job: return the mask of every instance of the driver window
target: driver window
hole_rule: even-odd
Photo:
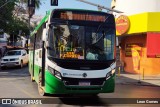
[[[106,35],[106,38],[104,40],[104,48],[106,51],[105,50],[106,54],[108,60],[113,59],[113,52],[114,40],[114,36],[110,34]]]

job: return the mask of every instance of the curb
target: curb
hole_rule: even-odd
[[[127,85],[133,85],[144,86],[159,87],[160,87],[160,78],[157,77],[155,78],[154,77],[150,77],[150,80],[143,80],[139,78],[139,80],[136,74],[136,76],[130,75],[132,76],[125,74],[127,75],[123,75],[119,76],[117,74],[115,79],[116,79],[115,83],[116,81],[116,84]],[[158,82],[157,79],[157,78],[158,78]]]
[[[152,84],[147,84],[142,82],[140,83],[136,82],[138,83],[134,82],[118,82],[115,84],[126,85],[132,85],[143,86],[147,86],[156,87],[160,87],[160,86]]]

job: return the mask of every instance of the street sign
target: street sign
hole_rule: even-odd
[[[51,6],[58,6],[58,0],[51,0]]]
[[[35,0],[28,0],[28,7],[35,7]]]

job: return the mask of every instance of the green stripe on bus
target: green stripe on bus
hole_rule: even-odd
[[[51,12],[49,11],[47,11],[47,14],[45,16],[38,25],[35,29],[31,34],[30,36],[33,36],[42,25],[43,23],[47,21]]]

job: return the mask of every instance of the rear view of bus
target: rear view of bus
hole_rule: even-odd
[[[42,38],[42,48],[36,50],[36,46],[32,46],[34,47],[32,51],[30,51],[30,62],[29,66],[30,72],[35,80],[38,84],[39,94],[44,95],[45,93],[56,94],[90,94],[107,93],[114,92],[115,82],[115,69],[116,65],[115,60],[115,26],[114,15],[106,13],[97,11],[70,9],[54,9],[50,14],[47,19],[47,21],[43,22],[46,26],[41,28],[43,33]],[[37,43],[36,38],[31,42]],[[37,37],[42,36],[37,33],[36,35]],[[36,62],[36,58],[38,58],[39,62],[40,63]],[[39,58],[39,54],[41,54],[41,58]],[[35,61],[32,61],[34,57]]]

